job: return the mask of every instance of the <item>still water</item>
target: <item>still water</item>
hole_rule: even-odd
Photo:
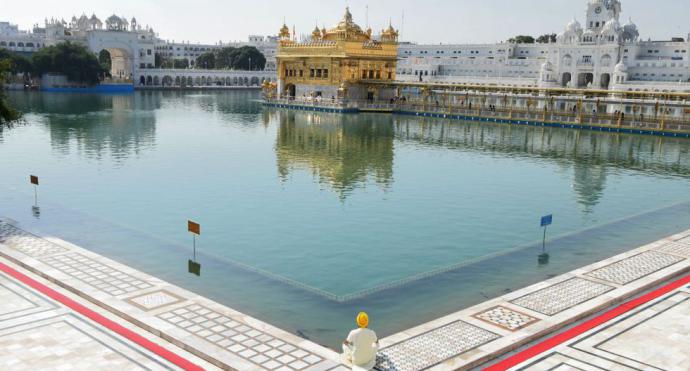
[[[690,227],[690,141],[686,140],[556,129],[470,123],[385,115],[339,115],[266,109],[254,101],[259,94],[250,92],[187,93],[169,92],[141,92],[131,95],[102,95],[11,93],[11,101],[24,112],[27,124],[0,131],[0,216],[13,219],[29,230],[54,235],[167,280],[335,349],[361,309],[370,312],[372,327],[384,336]],[[202,276],[198,278],[185,272],[192,242],[185,226],[189,218],[203,226],[196,256],[202,265]],[[541,248],[540,216],[554,213],[554,224],[549,230],[549,264],[537,264]],[[38,208],[32,208],[35,198],[27,175],[40,175]]]

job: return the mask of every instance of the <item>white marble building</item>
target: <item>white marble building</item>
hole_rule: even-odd
[[[636,25],[630,20],[621,25],[621,0],[587,0],[584,25],[575,19],[568,23],[554,42],[529,44],[504,43],[492,44],[439,45],[401,44],[399,48],[398,79],[408,81],[426,81],[548,87],[570,87],[643,91],[663,91],[690,92],[690,43],[687,39],[675,38],[669,41],[642,41]]]
[[[114,79],[129,81],[136,84],[151,85],[160,71],[155,70],[155,54],[158,53],[164,57],[189,60],[192,67],[198,55],[226,46],[254,46],[265,55],[267,62],[265,71],[258,71],[248,75],[240,71],[220,71],[209,71],[201,73],[204,83],[217,85],[232,81],[232,85],[238,85],[238,81],[254,85],[260,84],[267,76],[266,71],[275,76],[275,58],[277,47],[277,37],[250,36],[247,42],[219,43],[212,45],[170,42],[162,39],[149,25],[144,27],[134,18],[128,19],[123,16],[112,15],[102,22],[95,14],[89,17],[84,14],[79,17],[75,16],[68,22],[63,19],[46,19],[43,27],[35,25],[31,31],[24,31],[7,22],[0,22],[0,47],[28,55],[48,46],[64,41],[70,41],[84,44],[96,54],[106,49],[110,54],[112,63],[111,75]],[[165,76],[180,80],[197,82],[196,76],[200,74],[198,70],[165,70]],[[254,83],[258,77],[259,83]]]

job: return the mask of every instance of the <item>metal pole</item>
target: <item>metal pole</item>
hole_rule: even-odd
[[[35,206],[37,206],[37,187],[38,186],[34,185],[35,195]]]
[[[545,253],[545,239],[547,227],[546,225],[544,228],[543,238],[542,253]]]
[[[196,263],[196,257],[195,253],[196,249],[196,236],[197,235],[193,234],[193,259]]]

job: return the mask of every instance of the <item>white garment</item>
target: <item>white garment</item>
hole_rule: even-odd
[[[376,354],[378,350],[377,337],[374,331],[366,328],[359,328],[350,332],[347,338],[348,344],[343,344],[343,354],[345,361],[353,366],[353,368],[370,370],[375,366],[376,358]]]

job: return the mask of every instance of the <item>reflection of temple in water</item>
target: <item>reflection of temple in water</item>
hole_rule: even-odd
[[[310,170],[320,183],[328,185],[344,197],[354,189],[365,186],[372,181],[386,190],[393,180],[393,129],[388,120],[380,120],[381,116],[353,115],[338,115],[276,110],[266,115],[264,119],[278,122],[278,129],[276,150],[279,175],[285,180],[292,171],[300,169]]]
[[[39,114],[43,117],[50,133],[52,147],[59,152],[65,154],[75,150],[85,157],[100,159],[109,156],[118,162],[155,145],[155,110],[160,107],[160,97],[154,94],[112,95],[72,94],[24,94],[12,100],[26,112]]]
[[[572,187],[576,197],[585,212],[590,212],[599,202],[606,187],[607,175],[614,171],[631,171],[646,172],[671,176],[690,176],[690,147],[682,144],[688,140],[621,134],[617,134],[522,126],[452,122],[434,119],[430,120],[406,117],[396,117],[394,125],[395,139],[468,151],[498,154],[502,156],[527,158],[541,161],[545,160],[557,163],[564,172],[572,169]]]

